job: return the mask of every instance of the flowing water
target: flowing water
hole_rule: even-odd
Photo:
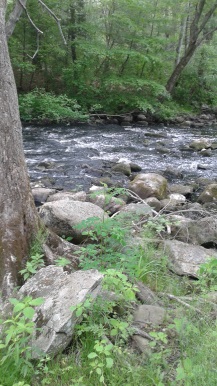
[[[36,181],[47,178],[52,179],[54,186],[66,189],[86,188],[90,186],[93,181],[93,176],[90,168],[97,169],[103,168],[111,162],[115,162],[121,159],[126,159],[141,166],[143,172],[154,172],[163,173],[166,169],[171,168],[182,173],[185,183],[194,181],[198,177],[217,178],[217,150],[213,150],[211,157],[203,157],[200,153],[187,150],[187,146],[194,139],[203,137],[214,140],[217,134],[217,128],[209,127],[202,129],[186,129],[178,127],[161,127],[157,126],[145,127],[123,127],[115,125],[101,126],[83,125],[74,126],[36,127],[25,127],[23,130],[25,154],[31,180]],[[49,168],[44,167],[44,163],[49,163]],[[207,168],[198,170],[198,165]],[[89,170],[85,165],[89,165]]]

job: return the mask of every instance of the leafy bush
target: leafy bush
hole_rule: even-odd
[[[47,92],[42,89],[36,89],[31,92],[19,96],[19,102],[21,119],[25,121],[40,121],[47,120],[57,122],[63,121],[78,120],[86,120],[87,116],[81,110],[80,106],[75,99],[71,99],[64,95],[55,96],[53,93]]]
[[[8,369],[11,374],[18,372],[25,378],[30,373],[33,371],[33,364],[31,360],[32,355],[31,348],[29,344],[36,326],[32,320],[35,312],[34,307],[42,304],[44,300],[41,298],[32,299],[31,297],[26,297],[21,300],[14,298],[9,299],[11,304],[13,305],[13,309],[11,317],[5,321],[1,321],[3,326],[3,331],[0,338],[0,376],[4,377],[4,375],[8,376]]]

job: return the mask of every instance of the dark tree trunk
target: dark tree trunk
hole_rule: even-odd
[[[185,56],[183,56],[175,67],[168,81],[167,82],[166,88],[169,93],[173,93],[172,92],[183,70],[187,65],[192,57],[197,47],[196,45],[192,45],[188,51],[186,52]]]
[[[166,87],[167,91],[171,94],[182,72],[189,62],[193,56],[196,49],[216,31],[217,27],[209,27],[208,23],[215,13],[217,8],[217,1],[215,1],[211,4],[206,0],[199,0],[195,6],[195,10],[190,25],[190,31],[189,38],[187,46],[183,55],[178,62],[177,61],[175,67],[172,72],[172,73],[167,82]],[[209,4],[210,8],[206,8],[207,4]]]
[[[37,231],[39,223],[38,217],[31,192],[24,154],[22,140],[22,131],[19,113],[16,87],[10,61],[7,44],[5,26],[5,22],[6,0],[0,0],[0,118],[0,218],[0,289],[4,298],[10,296],[13,289],[18,283],[18,272],[21,268],[22,260],[28,256],[30,244]]]

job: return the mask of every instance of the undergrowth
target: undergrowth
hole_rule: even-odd
[[[31,321],[33,300],[29,298],[22,300],[11,300],[14,310],[10,319],[5,321],[0,346],[0,386],[37,386],[41,385],[64,386],[98,386],[102,385],[113,386],[138,386],[142,385],[153,386],[216,386],[216,346],[217,338],[216,309],[206,296],[209,291],[215,291],[217,283],[216,259],[212,259],[201,266],[198,281],[193,281],[186,277],[179,277],[169,271],[167,258],[159,247],[160,241],[158,237],[165,224],[161,221],[153,225],[152,221],[142,221],[138,232],[138,223],[128,215],[122,216],[117,215],[102,221],[96,218],[88,219],[77,227],[86,237],[86,241],[79,251],[80,269],[97,269],[104,274],[102,295],[95,299],[89,298],[71,309],[81,321],[76,327],[73,342],[64,353],[55,358],[44,357],[37,361],[31,361],[28,342],[32,333],[33,326]],[[148,342],[147,352],[140,354],[132,347],[132,337],[135,332],[135,327],[132,322],[132,315],[137,303],[138,281],[142,282],[158,295],[162,306],[167,309],[167,319],[162,326],[145,325],[145,330],[151,338]],[[32,252],[31,264],[37,260],[35,256],[41,253],[40,244],[36,242]],[[55,262],[61,266],[68,265],[69,261],[61,257]],[[26,265],[24,275],[33,273]],[[36,269],[40,268],[40,258]]]

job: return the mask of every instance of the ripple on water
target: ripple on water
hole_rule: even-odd
[[[95,168],[102,166],[100,162],[107,161],[113,161],[117,162],[119,158],[126,158],[142,167],[142,172],[161,172],[170,167],[181,170],[186,180],[193,180],[199,176],[211,178],[217,177],[217,163],[216,156],[217,152],[213,151],[212,156],[208,158],[202,156],[198,153],[191,151],[186,151],[182,150],[186,146],[194,139],[202,136],[209,139],[215,139],[217,132],[216,128],[192,129],[186,129],[178,127],[171,127],[163,129],[160,127],[135,127],[105,126],[101,128],[92,128],[88,126],[78,127],[58,127],[38,128],[26,127],[23,131],[25,154],[29,171],[31,177],[38,175],[44,176],[44,174],[57,178],[57,184],[61,183],[65,186],[74,185],[74,181],[84,178],[84,174],[82,168],[83,163]],[[54,175],[52,170],[40,171],[35,171],[36,164],[45,160],[45,158],[54,162],[63,164],[63,168],[67,171],[66,175],[58,174]],[[157,150],[158,145],[168,148],[169,152],[164,154]],[[208,169],[204,170],[198,170],[198,164],[208,164]]]

